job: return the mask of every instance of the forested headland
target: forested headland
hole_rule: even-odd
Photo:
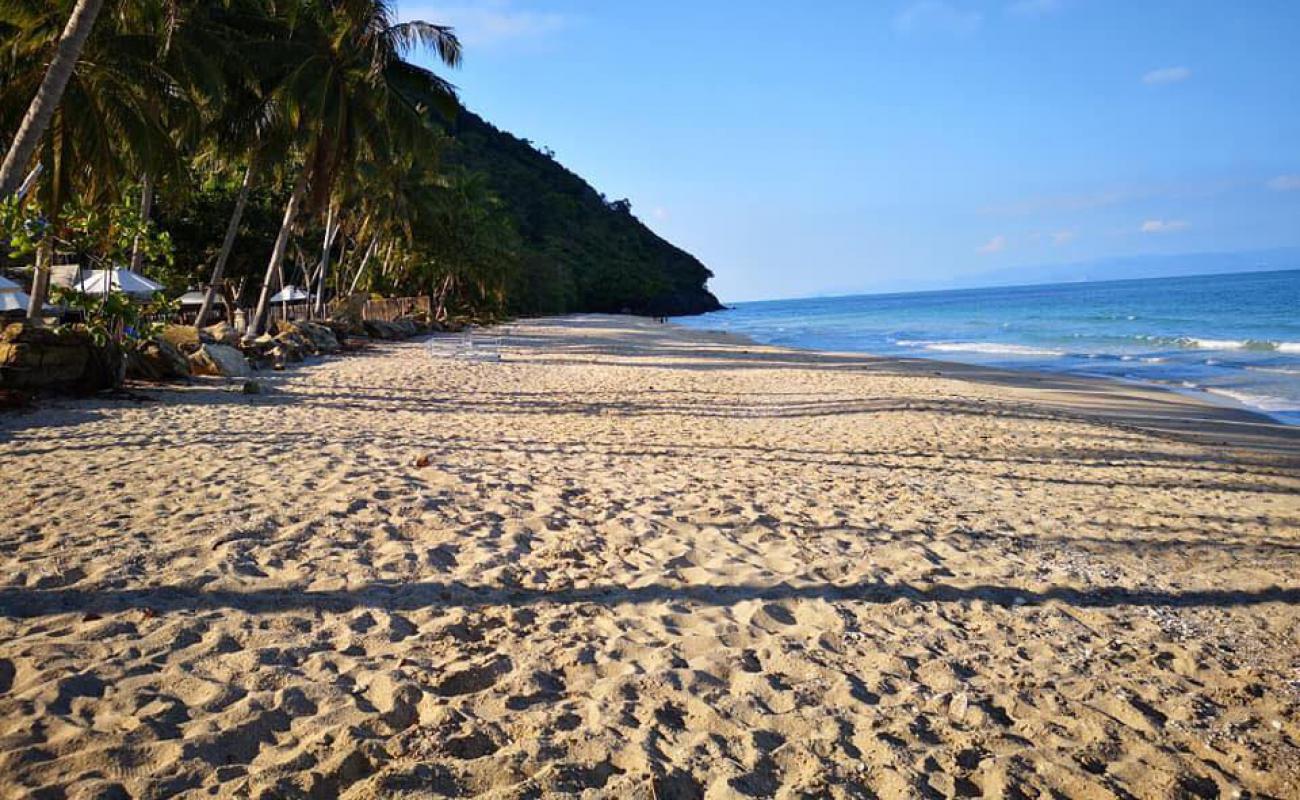
[[[169,294],[214,285],[211,300],[250,308],[255,333],[271,294],[286,286],[303,287],[321,304],[358,291],[391,296],[429,295],[440,313],[479,318],[586,311],[626,311],[656,315],[700,313],[720,307],[705,285],[712,274],[698,260],[657,236],[636,218],[628,201],[611,201],[529,142],[499,130],[472,113],[448,77],[464,56],[454,30],[433,22],[401,20],[384,0],[0,0],[0,146],[7,156],[0,174],[0,268],[44,300],[51,265],[74,262],[88,268],[128,266],[166,286]]]

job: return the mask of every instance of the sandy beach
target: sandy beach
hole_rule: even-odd
[[[456,336],[375,346],[364,353],[264,375],[260,396],[214,381],[178,389],[133,388],[131,396],[45,401],[38,410],[0,416],[0,798],[198,797],[862,797],[1185,798],[1300,797],[1300,433],[1247,413],[1152,389],[915,361],[786,351],[634,318],[586,316],[527,322],[477,333],[470,359]]]

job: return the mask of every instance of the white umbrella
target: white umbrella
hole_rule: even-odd
[[[20,285],[0,275],[0,314],[16,312],[25,312],[30,304],[30,297],[22,291]]]
[[[269,302],[274,303],[296,303],[306,301],[310,299],[310,295],[305,291],[295,286],[289,285],[270,298]]]
[[[106,269],[94,270],[76,285],[76,289],[86,295],[105,294],[107,285],[111,291],[118,291],[133,297],[149,298],[156,292],[162,290],[162,286],[127,268]]]
[[[201,306],[205,299],[206,295],[204,291],[193,290],[185,293],[178,298],[178,301],[181,306]]]

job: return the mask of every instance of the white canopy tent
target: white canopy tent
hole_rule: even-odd
[[[30,296],[22,291],[19,284],[0,276],[0,314],[26,313],[30,302]]]
[[[178,298],[179,304],[183,307],[194,307],[201,306],[205,299],[206,293],[201,290],[192,290],[185,293]]]
[[[103,294],[107,291],[116,291],[124,293],[131,297],[145,299],[150,298],[156,292],[163,289],[161,285],[127,268],[91,270],[75,287],[79,291],[86,294]]]
[[[275,304],[284,304],[299,303],[308,301],[311,297],[309,293],[295,286],[291,285],[287,286],[270,298],[269,302]]]

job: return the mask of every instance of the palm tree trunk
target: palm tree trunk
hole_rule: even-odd
[[[355,292],[360,279],[377,248],[379,240],[377,235],[371,242],[363,257],[360,265],[351,283],[348,294],[351,295]]]
[[[0,198],[8,197],[18,188],[40,141],[44,136],[102,6],[103,0],[78,0],[62,33],[55,53],[34,98],[23,118],[0,168]]]
[[[335,209],[332,204],[328,207],[326,225],[321,257],[317,272],[313,277],[317,279],[314,286],[316,295],[314,304],[316,313],[322,314],[324,307],[324,295],[327,275],[334,238],[338,232],[339,224],[335,222]]]
[[[31,322],[37,322],[43,317],[45,302],[48,295],[52,264],[54,255],[52,237],[46,236],[37,246],[35,267],[27,317]]]
[[[154,187],[152,177],[146,172],[142,177],[141,194],[140,218],[143,223],[147,223],[151,215],[154,195]],[[140,236],[137,234],[133,241],[130,268],[133,272],[139,272],[142,264],[143,254],[141,247]]]
[[[263,320],[266,314],[272,281],[282,264],[294,223],[305,194],[307,183],[307,172],[305,168],[300,175],[285,210],[284,218],[269,261],[262,285],[257,306],[253,317],[250,321],[245,338],[249,340],[254,339],[260,334]]]
[[[51,269],[55,255],[54,243],[52,234],[47,232],[38,246],[27,318],[32,324],[39,324],[43,317],[51,276]],[[46,137],[45,144],[44,162],[49,164],[49,189],[45,211],[48,218],[47,224],[50,231],[54,230],[61,212],[62,200],[62,159],[59,149],[55,147],[53,137]]]
[[[243,181],[223,240],[222,247],[213,271],[211,279],[195,322],[195,328],[202,328],[206,319],[214,304],[218,286],[221,282],[226,264],[232,251],[251,188],[254,171],[251,162],[246,169]]]

